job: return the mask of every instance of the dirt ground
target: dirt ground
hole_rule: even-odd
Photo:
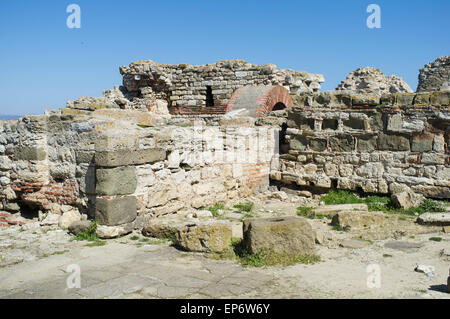
[[[86,242],[70,241],[72,236],[54,226],[42,227],[34,220],[23,226],[14,226],[0,231],[0,298],[423,298],[450,299],[447,287],[450,265],[450,257],[440,252],[450,250],[450,235],[437,228],[415,225],[413,217],[407,218],[391,216],[385,228],[345,232],[333,230],[329,220],[309,220],[314,230],[319,230],[326,235],[323,243],[315,245],[322,261],[312,265],[299,264],[285,267],[280,266],[261,268],[244,267],[233,260],[215,260],[204,254],[182,252],[162,241],[148,241],[139,233],[133,233],[123,237],[107,241],[104,246],[91,246]],[[318,204],[316,200],[302,199],[298,201],[273,199],[269,200],[253,197],[255,206],[253,215],[260,217],[296,215],[296,207]],[[69,283],[74,267],[80,271],[80,287],[73,287]],[[435,267],[432,275],[415,271],[415,267],[420,264]],[[231,214],[232,219],[237,223],[239,216]],[[434,237],[442,238],[440,242],[429,240]]]

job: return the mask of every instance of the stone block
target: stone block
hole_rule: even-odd
[[[41,147],[16,146],[14,150],[14,156],[16,160],[37,161],[42,161],[46,159],[47,155],[45,149]]]
[[[330,147],[332,151],[337,152],[352,152],[354,149],[354,140],[352,136],[350,135],[344,135],[340,136],[330,137]]]
[[[371,226],[380,226],[384,224],[385,217],[383,212],[370,212],[348,211],[343,211],[337,213],[332,220],[332,225],[339,226],[343,229],[358,229]]]
[[[408,138],[398,135],[391,135],[383,134],[383,133],[379,135],[378,142],[378,146],[379,150],[392,151],[410,151],[410,143]]]
[[[125,149],[113,151],[104,151],[96,152],[95,157],[95,161],[97,166],[104,167],[114,167],[132,165],[138,165],[157,162],[162,161],[166,159],[166,151],[163,149],[156,148],[152,149],[134,150]]]
[[[367,152],[369,153],[375,151],[377,147],[377,137],[375,136],[363,136],[358,138],[357,146],[358,152],[363,153],[363,152]]]
[[[431,94],[429,93],[417,93],[414,100],[414,105],[417,106],[428,106],[430,103]]]
[[[412,152],[427,152],[432,151],[433,148],[434,134],[428,133],[424,133],[422,134],[414,135],[412,140],[411,149]]]
[[[127,195],[132,194],[136,191],[137,185],[136,169],[133,167],[117,167],[119,168],[103,169],[96,169],[96,194],[101,195]]]
[[[175,244],[176,246],[188,251],[201,252],[216,252],[218,253],[223,252],[231,246],[232,232],[231,223],[222,221],[209,221],[205,222],[199,222],[190,224],[178,230],[175,236]]]
[[[307,138],[304,136],[292,136],[289,142],[290,144],[290,149],[293,150],[298,150],[302,151],[306,150],[307,144]]]
[[[326,151],[327,149],[327,140],[325,139],[310,139],[309,144],[310,149],[314,151],[321,152]]]
[[[445,226],[450,226],[450,213],[425,213],[418,217],[417,222],[420,224],[424,225]]]
[[[93,163],[94,161],[95,152],[81,151],[77,151],[75,152],[76,156],[76,162],[77,164],[88,163]]]
[[[279,254],[298,255],[310,255],[315,253],[315,235],[310,224],[306,219],[299,217],[291,217],[251,219],[244,220],[244,243],[251,253],[255,254],[263,252],[271,252]]]
[[[131,222],[135,220],[137,215],[136,197],[132,196],[124,196],[126,197],[106,198],[102,198],[100,197],[96,198],[95,207],[95,218],[99,224],[109,226],[115,226]]]
[[[433,106],[449,106],[450,104],[450,92],[446,92],[436,91],[431,94],[430,100],[430,104]]]

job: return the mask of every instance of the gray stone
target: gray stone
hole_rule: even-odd
[[[350,135],[344,135],[346,136],[342,136],[332,137],[330,139],[330,146],[333,152],[352,152],[354,149],[354,140],[352,136]]]
[[[378,147],[380,150],[393,151],[408,151],[410,150],[410,146],[409,139],[405,137],[397,135],[391,135],[383,134],[383,133],[379,135],[378,143]]]
[[[76,221],[69,225],[68,230],[69,228],[69,232],[75,235],[76,235],[82,232],[87,232],[91,227],[93,223],[91,221],[85,220],[79,220],[81,221]]]
[[[96,193],[99,195],[127,195],[132,194],[136,191],[137,185],[136,169],[133,167],[117,167],[119,168],[105,169],[96,169]]]
[[[424,199],[424,196],[415,193],[411,191],[404,191],[406,192],[396,193],[392,195],[391,194],[391,199],[394,206],[398,208],[403,208],[401,209],[407,210],[413,207],[417,207],[421,205]]]
[[[95,161],[98,166],[103,167],[112,167],[132,165],[138,165],[157,162],[162,161],[166,159],[166,151],[163,149],[156,148],[154,149],[132,150],[125,149],[113,151],[104,151],[96,152],[95,157]]]
[[[115,226],[127,223],[133,222],[136,218],[137,214],[136,197],[132,196],[127,196],[123,197],[118,197],[110,199],[106,198],[97,198],[95,205],[96,210],[95,213],[95,219],[102,225],[111,226]]]
[[[262,219],[248,219],[244,221],[244,243],[251,252],[255,254],[263,252],[271,252],[280,254],[297,255],[310,255],[315,253],[315,236],[311,226],[306,219],[299,217],[291,217],[270,218]]]
[[[419,224],[426,225],[446,226],[450,226],[450,213],[425,213],[418,217],[417,221]]]
[[[411,147],[411,151],[414,152],[427,152],[432,151],[433,148],[434,134],[428,133],[421,133],[423,134],[416,135],[413,137]]]
[[[80,151],[76,151],[76,160],[77,164],[86,163],[93,163],[94,161],[95,152]]]
[[[369,136],[371,137],[362,137],[358,138],[358,152],[371,152],[377,149],[377,138],[373,136]]]
[[[47,155],[45,149],[41,147],[32,147],[20,146],[16,146],[14,150],[14,155],[15,159],[19,160],[34,161],[42,161],[46,159]]]

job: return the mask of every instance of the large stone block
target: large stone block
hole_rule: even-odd
[[[338,136],[332,137],[330,139],[330,146],[333,152],[352,152],[354,149],[354,141],[353,136],[349,135]]]
[[[425,213],[418,217],[417,222],[420,224],[425,225],[446,226],[450,226],[450,213]]]
[[[244,221],[244,242],[250,252],[255,254],[263,252],[271,252],[279,254],[298,255],[307,255],[314,254],[315,250],[315,236],[311,226],[306,219],[299,217],[282,217],[278,218],[256,219],[248,219]]]
[[[290,149],[293,150],[298,150],[302,151],[306,150],[307,144],[307,138],[304,136],[293,136],[290,140]]]
[[[383,212],[370,212],[348,211],[344,211],[336,213],[332,220],[332,225],[339,226],[343,229],[357,229],[372,226],[372,225],[379,226],[383,225],[385,217]]]
[[[436,91],[438,92],[434,92],[431,94],[430,101],[431,105],[436,106],[449,106],[450,104],[450,92],[446,92]]]
[[[41,147],[16,146],[14,150],[14,155],[16,160],[23,160],[32,161],[30,160],[37,161],[41,161],[45,160],[47,155],[45,149]]]
[[[412,140],[411,149],[412,152],[427,152],[432,151],[434,138],[434,134],[428,133],[422,133],[424,134],[419,134],[414,136]]]
[[[125,149],[113,151],[104,151],[96,152],[95,157],[95,161],[97,166],[104,167],[112,167],[132,165],[139,165],[143,164],[152,163],[165,160],[167,155],[164,149],[155,148],[153,149],[133,150]]]
[[[133,167],[117,167],[119,168],[105,169],[96,169],[96,193],[99,195],[127,195],[132,194],[136,191],[137,185],[136,169]]]
[[[136,219],[137,214],[136,197],[130,196],[125,197],[105,198],[97,197],[95,205],[95,218],[100,225],[114,226],[132,222]]]
[[[207,221],[205,222],[199,222],[190,224],[178,230],[175,236],[175,245],[188,251],[203,252],[215,252],[220,253],[231,247],[232,231],[231,223],[222,221]]]
[[[395,151],[409,151],[410,149],[410,143],[408,138],[398,135],[394,135],[380,134],[379,136],[378,143],[378,147],[380,150]]]
[[[376,150],[377,146],[377,137],[375,136],[363,136],[359,138],[358,139],[358,145],[357,143],[358,152],[362,152],[360,153],[367,152],[372,152]]]

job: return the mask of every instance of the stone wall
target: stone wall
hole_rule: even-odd
[[[278,68],[274,65],[255,65],[239,60],[234,61],[221,61],[214,64],[199,66],[193,66],[185,64],[173,65],[163,65],[150,61],[142,61],[133,63],[128,66],[121,67],[120,71],[123,76],[123,84],[127,91],[142,97],[155,94],[169,102],[172,114],[187,114],[191,109],[194,114],[198,114],[198,107],[202,107],[204,113],[210,112],[207,107],[225,108],[228,104],[233,92],[242,87],[248,86],[271,85],[282,85],[292,94],[317,91],[324,80],[322,75],[308,73],[303,71],[283,70]]]
[[[418,85],[417,92],[432,91],[450,91],[450,56],[441,56],[434,61],[426,65],[421,69],[419,71],[419,81]]]
[[[450,134],[450,93],[389,94],[382,97],[334,92],[325,92],[319,94],[304,96],[297,99],[295,107],[287,113],[286,119],[287,127],[286,136],[289,146],[285,154],[281,154],[278,161],[272,162],[271,179],[276,182],[289,185],[294,188],[303,189],[313,188],[325,190],[333,188],[351,190],[358,190],[367,193],[387,194],[402,188],[410,188],[416,192],[432,198],[450,199],[450,154],[449,150]]]
[[[60,214],[62,205],[69,205],[97,219],[100,224],[111,226],[126,224],[139,228],[138,221],[144,218],[176,213],[183,214],[221,202],[234,202],[268,188],[270,161],[276,150],[278,137],[276,128],[255,126],[256,119],[251,118],[220,120],[216,118],[165,119],[164,125],[150,126],[154,119],[139,111],[112,110],[106,109],[83,113],[65,109],[38,116],[27,116],[18,120],[0,124],[0,197],[1,209],[34,213],[47,211]]]

